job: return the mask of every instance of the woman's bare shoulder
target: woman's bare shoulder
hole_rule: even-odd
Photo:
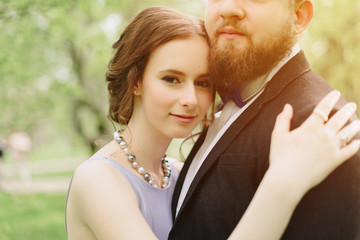
[[[101,239],[110,239],[110,236],[118,236],[117,239],[138,239],[138,235],[152,236],[152,232],[146,223],[139,209],[137,197],[131,186],[125,177],[111,165],[104,161],[98,160],[91,160],[85,162],[78,167],[74,174],[69,200],[70,204],[77,215],[85,225],[89,227],[93,233]],[[132,230],[132,226],[141,226],[142,230],[137,232]]]
[[[87,192],[91,193],[114,194],[114,192],[108,192],[113,191],[121,193],[123,191],[127,194],[133,190],[130,185],[124,176],[117,170],[113,166],[106,162],[101,160],[88,160],[83,163],[77,167],[74,173],[72,183],[72,187],[79,191],[83,193]]]

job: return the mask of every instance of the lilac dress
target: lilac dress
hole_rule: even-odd
[[[111,158],[99,157],[94,157],[96,158],[91,158],[87,161],[104,161],[108,163],[118,170],[128,181],[132,187],[138,199],[139,204],[139,208],[141,212],[147,223],[150,227],[159,240],[164,240],[168,239],[168,234],[172,227],[172,219],[171,202],[173,193],[175,186],[179,173],[172,165],[171,170],[170,183],[167,188],[161,189],[155,188],[150,185],[133,173],[129,171],[117,162]],[[71,183],[69,188],[70,190]]]

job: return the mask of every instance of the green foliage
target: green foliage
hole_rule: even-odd
[[[42,195],[38,194],[34,195],[12,195],[0,193],[0,205],[2,210],[0,212],[0,239],[5,240],[20,240],[27,239],[46,240],[50,239],[55,240],[59,239],[60,240],[66,239],[65,224],[64,216],[66,196],[64,194],[60,195]]]
[[[74,0],[2,0],[0,4],[0,44],[2,48],[0,56],[0,118],[0,139],[15,130],[28,131],[35,143],[35,148],[43,148],[55,138],[69,146],[76,146],[84,145],[93,151],[97,148],[95,141],[100,138],[107,140],[112,130],[110,122],[106,119],[107,109],[107,101],[106,84],[104,78],[108,62],[113,52],[111,46],[120,34],[124,27],[137,12],[151,5],[164,5],[174,7],[185,12],[203,17],[206,1],[190,0],[185,1],[173,0]],[[313,66],[314,70],[327,79],[331,85],[340,90],[346,98],[360,103],[359,96],[356,91],[360,83],[357,79],[360,74],[356,59],[360,54],[360,2],[356,0],[341,1],[327,0],[315,1],[316,12],[302,45]]]
[[[111,46],[127,23],[137,12],[150,5],[165,5],[186,9],[197,9],[206,2],[202,1],[202,5],[197,1],[146,1],[138,0],[134,1],[126,0],[119,1],[111,0],[60,0],[56,1],[42,0],[31,1],[23,0],[15,0],[0,2],[0,26],[3,32],[0,36],[0,43],[2,47],[2,52],[0,56],[0,82],[3,87],[0,88],[0,138],[6,136],[13,131],[28,131],[36,143],[34,147],[43,148],[54,139],[62,139],[72,145],[86,144],[93,152],[96,148],[95,141],[111,131],[111,125],[106,118],[107,108],[107,96],[104,75],[112,53]]]
[[[120,34],[124,27],[137,12],[151,5],[166,5],[197,16],[204,17],[206,1],[202,0],[72,0],[0,0],[0,7],[0,120],[0,139],[15,130],[29,132],[33,140],[34,148],[30,160],[68,157],[76,155],[89,154],[88,149],[92,151],[97,147],[94,143],[98,138],[106,139],[106,134],[111,134],[112,128],[106,118],[107,108],[106,84],[104,78],[108,62],[113,52],[111,46]],[[331,85],[340,90],[347,99],[355,101],[360,105],[359,84],[360,69],[357,59],[360,55],[360,0],[339,1],[331,0],[316,0],[315,5],[316,9],[314,18],[304,39],[301,44],[315,71],[328,80]],[[0,193],[0,239],[65,239],[64,218],[65,195],[11,195]],[[174,142],[170,155],[176,157],[178,142]],[[68,171],[65,176],[72,174]]]
[[[355,101],[360,105],[360,95],[358,94],[360,87],[360,81],[358,80],[360,73],[358,59],[360,55],[360,1],[356,0],[340,1],[326,0],[315,1],[315,14],[307,35],[302,44],[308,56],[315,71],[321,75],[335,88],[341,91],[348,100]]]

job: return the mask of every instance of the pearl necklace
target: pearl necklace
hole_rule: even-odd
[[[135,155],[132,154],[130,149],[129,149],[127,144],[121,135],[119,130],[116,130],[113,135],[114,139],[120,146],[124,151],[127,156],[127,158],[134,169],[135,169],[143,176],[145,181],[155,188],[159,188],[154,182],[154,181],[151,176],[150,173],[146,172],[144,168],[140,166],[136,159]],[[164,155],[164,156],[161,161],[162,161],[162,167],[164,175],[161,186],[162,188],[166,188],[169,184],[169,182],[171,174],[171,168],[168,162],[168,160],[166,160],[166,155]]]

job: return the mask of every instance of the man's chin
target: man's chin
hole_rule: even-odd
[[[234,49],[240,51],[244,50],[249,47],[249,44],[246,38],[242,37],[232,39],[228,39],[223,37],[219,37],[216,43],[216,48],[220,50],[220,51],[224,51],[229,50],[229,49],[234,50]]]

